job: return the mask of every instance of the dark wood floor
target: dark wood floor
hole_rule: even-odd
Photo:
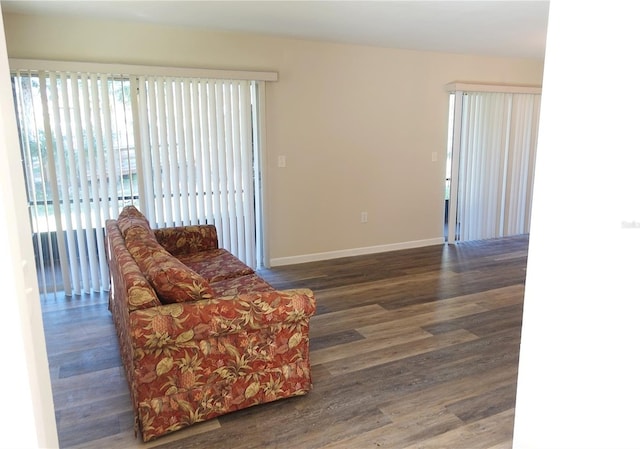
[[[132,411],[120,361],[114,329],[104,295],[67,298],[53,295],[43,297],[42,304],[60,448],[121,448],[140,447],[179,448],[323,448],[403,448],[494,449],[511,447],[528,237],[524,236],[479,242],[431,247],[262,270],[260,274],[277,288],[308,287],[316,292],[318,311],[311,324],[311,356],[314,387],[309,395],[257,406],[185,429],[146,444],[134,436]]]

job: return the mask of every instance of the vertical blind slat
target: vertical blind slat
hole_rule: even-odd
[[[257,120],[262,120],[262,114],[259,112],[262,102],[258,93],[262,93],[264,82],[253,81],[250,85],[250,121],[252,141],[251,155],[252,159],[252,194],[254,201],[254,206],[252,210],[254,220],[252,230],[254,237],[254,262],[255,266],[259,266],[260,262],[266,259],[262,242],[263,228],[263,222],[262,217],[263,213],[262,200],[263,202],[262,192],[260,188],[261,178],[260,174],[262,170],[262,157],[258,151],[253,151],[255,147],[260,148],[261,144],[260,124]]]
[[[190,147],[189,156],[191,159],[189,166],[189,178],[193,183],[193,193],[189,199],[191,200],[189,206],[191,213],[191,224],[200,224],[200,217],[202,217],[202,207],[200,207],[202,196],[202,149],[200,145],[202,123],[200,116],[200,95],[199,88],[200,84],[199,80],[193,80],[191,87],[191,94],[189,101],[193,117],[190,135]]]
[[[163,183],[162,198],[164,198],[164,215],[162,219],[163,226],[173,226],[176,224],[174,219],[175,215],[174,212],[179,211],[177,203],[172,204],[172,196],[175,192],[174,188],[179,187],[177,177],[176,153],[168,150],[170,145],[175,145],[175,130],[174,117],[172,112],[173,106],[173,93],[172,86],[163,79],[161,81],[161,88],[158,93],[163,93],[162,97],[158,96],[158,117],[160,142],[159,146],[163,178]],[[165,116],[169,119],[169,124],[164,120]]]
[[[233,119],[234,110],[233,105],[235,93],[232,83],[226,82],[225,86],[224,109],[226,113],[224,122],[226,139],[225,142],[226,147],[225,154],[228,155],[226,162],[226,181],[228,186],[227,191],[227,201],[229,224],[230,231],[229,236],[230,246],[231,250],[234,254],[238,254],[238,239],[235,231],[237,228],[237,218],[234,197],[236,186],[234,175],[234,165],[235,153],[233,144],[234,140]]]
[[[97,191],[97,182],[95,170],[95,145],[93,124],[91,118],[89,90],[89,86],[92,79],[83,74],[82,79],[82,117],[86,143],[85,142],[86,155],[80,148],[80,153],[84,155],[84,163],[83,172],[88,174],[84,177],[86,186],[84,198],[85,202],[84,214],[87,218],[87,222],[85,226],[85,235],[87,239],[88,252],[87,257],[89,262],[90,272],[90,280],[91,288],[86,287],[87,290],[100,291],[100,270],[98,258],[98,250],[96,230],[100,225],[100,217],[94,213],[100,209],[92,207],[92,198],[98,198]]]
[[[192,108],[192,98],[194,86],[192,80],[184,80],[185,87],[183,91],[184,104],[183,108],[184,120],[184,138],[185,142],[184,146],[185,154],[185,182],[188,195],[185,199],[185,207],[183,213],[183,220],[190,225],[198,224],[198,217],[196,203],[197,198],[195,169],[194,162],[194,133],[197,128],[197,123]]]
[[[95,133],[97,149],[95,157],[96,165],[96,184],[94,194],[94,199],[98,198],[98,205],[94,204],[94,208],[96,215],[96,221],[101,225],[108,216],[108,209],[104,210],[108,202],[104,200],[108,195],[106,175],[105,155],[104,142],[104,124],[100,112],[101,108],[100,93],[100,85],[104,83],[104,78],[96,75],[93,78],[92,89],[92,100],[91,109],[95,126]],[[97,232],[98,244],[100,275],[100,285],[107,285],[109,281],[109,274],[104,242],[104,233],[100,225],[99,232]]]
[[[220,244],[224,247],[222,237],[223,227],[220,186],[221,185],[220,174],[219,154],[222,149],[220,142],[220,131],[218,113],[218,105],[217,82],[209,82],[208,91],[209,89],[209,98],[208,102],[210,122],[209,123],[210,128],[211,156],[211,186],[213,209],[212,213],[214,219],[213,223],[215,224],[220,235]]]
[[[153,174],[152,165],[153,151],[154,147],[152,146],[149,126],[138,126],[140,138],[140,144],[142,147],[139,152],[143,159],[137,161],[137,164],[142,163],[144,174],[144,182],[142,189],[145,193],[144,212],[148,218],[152,226],[156,227],[156,201],[153,200],[153,196],[147,198],[148,193],[152,195],[155,176]],[[137,82],[139,91],[138,98],[138,105],[139,123],[144,124],[149,123],[150,112],[150,108],[147,91],[145,77],[140,77]]]
[[[234,182],[233,189],[233,200],[234,216],[236,217],[235,232],[237,236],[236,251],[243,259],[245,258],[244,237],[244,217],[242,213],[243,208],[239,207],[242,203],[241,199],[244,187],[243,183],[241,167],[242,161],[242,146],[240,129],[240,125],[241,93],[241,82],[232,82],[233,91],[234,93],[232,110],[233,150],[233,159],[232,178]]]
[[[185,168],[184,157],[184,141],[182,107],[182,95],[181,82],[178,80],[166,80],[167,90],[168,95],[167,102],[167,109],[166,113],[169,120],[168,128],[170,131],[171,138],[165,151],[169,154],[171,163],[172,178],[172,182],[170,190],[173,200],[173,205],[174,209],[172,215],[177,222],[176,225],[180,225],[184,224],[182,211],[183,207],[183,200],[182,189],[185,188],[186,176],[184,173]]]
[[[43,109],[51,109],[53,118],[52,122],[54,145],[57,158],[56,174],[60,184],[63,188],[61,190],[61,202],[60,211],[62,227],[56,229],[56,234],[59,240],[63,243],[58,246],[58,251],[61,265],[63,268],[63,278],[65,293],[68,295],[79,292],[79,275],[77,265],[70,255],[75,253],[75,240],[71,239],[66,230],[70,227],[72,222],[71,203],[65,156],[66,146],[62,136],[62,128],[57,85],[58,77],[53,74],[49,75],[48,82],[50,89],[50,103],[47,102],[46,97],[42,100]],[[65,269],[69,273],[69,279],[65,277]],[[40,88],[45,88],[46,83]],[[66,235],[66,245],[64,244],[65,240]]]
[[[90,217],[91,212],[89,203],[88,184],[86,174],[86,158],[84,150],[85,148],[81,112],[79,86],[80,82],[76,74],[71,74],[71,100],[70,105],[75,134],[74,146],[73,151],[76,158],[76,162],[74,176],[79,182],[77,188],[77,197],[78,207],[76,215],[77,221],[75,231],[75,235],[78,242],[78,246],[80,250],[77,256],[79,258],[82,275],[82,290],[87,293],[91,291],[89,286],[91,282],[92,267],[88,256],[89,252],[93,249],[91,244],[92,240],[89,235],[91,222]]]
[[[226,146],[226,133],[224,107],[224,85],[221,81],[216,81],[215,86],[216,108],[217,154],[217,168],[216,173],[219,179],[216,188],[218,190],[221,230],[222,247],[231,248],[229,238],[230,234],[229,217],[228,198],[227,194],[228,186],[226,173],[227,167],[225,155],[228,150]]]
[[[43,109],[43,127],[45,134],[45,139],[47,150],[47,156],[49,161],[55,161],[55,154],[49,114],[46,97],[46,78],[44,74],[40,74],[39,78],[41,101],[45,106]],[[48,183],[51,187],[52,193],[53,209],[55,225],[56,229],[61,229],[62,224],[60,206],[58,185],[55,173],[55,163],[49,163],[47,172],[48,176]],[[49,230],[51,226],[48,219],[49,215],[47,212],[46,232],[51,268],[51,277],[55,285],[54,258],[54,253],[53,238]],[[71,292],[70,276],[67,268],[65,265],[61,271],[64,291],[68,293]],[[64,248],[64,239],[62,233],[55,231],[55,237],[58,248]],[[44,189],[44,194],[45,212],[49,209],[46,189]],[[61,261],[67,261],[66,254],[62,253]],[[37,242],[41,244],[40,234],[38,234]],[[41,163],[41,171],[46,166]],[[38,154],[42,154],[39,148]]]
[[[68,162],[68,167],[61,169],[67,171],[67,184],[70,188],[70,203],[69,220],[65,231],[67,235],[67,241],[69,245],[69,261],[73,271],[77,274],[74,280],[74,294],[81,294],[85,281],[85,277],[86,269],[83,258],[78,259],[78,253],[82,253],[84,249],[82,242],[75,238],[77,222],[76,218],[81,217],[80,197],[74,147],[74,135],[72,128],[71,116],[68,96],[67,81],[64,77],[60,82],[60,97],[58,100],[62,102],[51,106],[62,109],[62,116],[64,121],[63,128],[66,138],[62,141],[66,155],[65,161]]]
[[[110,113],[101,113],[105,136],[105,182],[106,186],[104,188],[108,193],[104,198],[107,202],[104,208],[106,216],[115,217],[119,211],[117,198],[118,196],[116,162],[113,141],[111,137],[112,133],[112,118]],[[109,84],[106,77],[103,77],[103,81],[100,87],[100,90],[103,104],[109,102],[111,97]]]
[[[251,147],[251,102],[250,85],[248,81],[241,82],[240,103],[240,122],[241,152],[242,190],[242,195],[241,202],[243,210],[244,224],[243,236],[244,238],[244,251],[245,257],[251,266],[256,266],[255,235],[255,222],[254,217],[255,209],[255,205],[250,203],[254,197],[252,172],[253,162]]]
[[[31,182],[32,193],[31,197],[36,201],[35,207],[33,207],[31,212],[34,218],[34,223],[37,234],[35,243],[38,259],[40,262],[40,275],[42,279],[46,279],[49,274],[53,279],[53,255],[51,251],[52,245],[50,234],[46,233],[44,241],[40,234],[41,222],[39,215],[39,207],[38,203],[39,197],[36,185],[37,172],[39,171],[41,182],[43,186],[42,193],[43,210],[47,211],[48,207],[47,202],[48,196],[46,186],[51,177],[44,173],[44,169],[40,139],[37,133],[38,126],[37,124],[38,118],[32,108],[32,117],[28,117],[25,129],[26,136],[35,134],[36,138],[35,146],[36,156],[36,161],[32,159],[32,154],[25,158],[28,162],[29,166],[32,171]],[[32,98],[35,94],[31,74],[29,74],[29,87],[23,91],[28,98]],[[48,228],[48,214],[45,214],[46,219],[44,231]],[[49,270],[45,269],[48,261],[50,265]],[[49,256],[48,258],[45,249],[49,249]],[[27,149],[30,142],[27,137]],[[42,79],[40,79],[40,86],[42,86]]]
[[[149,83],[148,95],[149,123],[148,130],[151,137],[150,141],[151,153],[151,165],[153,168],[153,190],[150,194],[155,200],[154,202],[156,211],[155,218],[155,226],[165,226],[164,215],[164,202],[160,196],[159,200],[155,195],[161,195],[163,191],[162,186],[162,164],[160,154],[160,145],[157,104],[156,92],[157,86],[154,78],[149,78],[147,82]],[[140,84],[140,89],[144,88],[144,84]]]
[[[43,252],[41,242],[38,236],[40,235],[39,226],[37,189],[35,183],[34,169],[32,159],[31,140],[28,136],[38,136],[33,131],[30,121],[35,120],[36,115],[33,110],[32,103],[28,100],[33,94],[33,88],[31,74],[28,72],[22,72],[20,70],[12,80],[16,105],[16,115],[18,120],[21,125],[19,131],[19,137],[21,153],[25,172],[25,185],[27,192],[27,198],[31,203],[29,211],[32,229],[35,237],[34,244],[34,250],[36,258],[36,267],[41,280],[46,280],[47,273],[52,272],[52,270],[47,271],[45,264],[47,259]]]
[[[195,213],[198,218],[196,223],[201,224],[206,223],[204,177],[205,165],[204,157],[207,151],[204,145],[205,140],[204,137],[206,126],[206,102],[205,96],[206,92],[203,88],[203,83],[201,79],[194,83],[194,88],[192,92],[192,100],[195,126],[193,131],[194,139],[193,144],[194,150],[194,190],[198,193],[194,198]]]
[[[202,186],[201,190],[202,194],[203,214],[203,223],[214,224],[213,205],[216,197],[210,192],[213,192],[213,183],[211,174],[213,169],[211,159],[211,155],[214,150],[211,139],[210,127],[212,126],[211,103],[211,96],[210,83],[205,80],[202,84],[201,104],[200,108],[202,115]]]

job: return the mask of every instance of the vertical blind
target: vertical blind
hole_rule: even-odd
[[[140,77],[138,81],[141,147],[149,152],[143,157],[145,171],[144,190],[142,206],[153,225],[160,227],[210,223],[218,227],[221,244],[249,265],[256,266],[256,221],[254,193],[254,159],[258,156],[253,152],[251,85],[250,81],[230,81],[186,78]]]
[[[530,225],[531,199],[534,173],[540,100],[540,94],[493,92],[468,92],[458,93],[455,107],[460,109],[456,116],[459,122],[454,131],[453,142],[454,165],[452,180],[452,216],[454,225],[450,225],[450,242],[453,234],[455,241],[463,241],[492,238],[528,233]]]
[[[131,198],[135,181],[130,175],[133,162],[128,148],[133,142],[131,131],[131,111],[126,105],[125,99],[128,81],[117,77],[94,74],[27,72],[18,72],[12,77],[14,90],[29,207],[40,286],[45,292],[63,289],[66,295],[107,288],[109,279],[103,240],[103,225],[106,218],[116,216],[124,201]]]
[[[256,214],[256,192],[259,182],[256,173],[258,150],[255,144],[256,98],[257,82],[165,77],[135,77],[122,75],[52,71],[16,71],[12,76],[33,235],[41,292],[63,291],[68,295],[109,289],[109,279],[104,246],[104,221],[117,216],[124,204],[134,204],[142,209],[155,227],[210,223],[218,227],[220,243],[250,265],[256,267],[256,237],[259,221]]]

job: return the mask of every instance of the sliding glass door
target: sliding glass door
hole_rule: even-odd
[[[255,268],[261,263],[259,195],[259,168],[257,91],[262,82],[48,71],[16,71],[12,76],[24,171],[40,286],[43,292],[63,291],[68,295],[109,289],[109,279],[104,246],[104,221],[117,217],[124,204],[134,204],[148,216],[152,226],[161,227],[208,223],[217,225],[221,245]]]
[[[448,222],[448,242],[484,239],[529,233],[531,202],[534,173],[540,98],[540,94],[505,92],[487,92],[457,91],[450,124],[451,132],[450,186],[447,190]]]

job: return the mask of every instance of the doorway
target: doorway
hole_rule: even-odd
[[[531,207],[540,104],[540,88],[511,86],[471,85],[453,82],[450,86],[447,161],[445,181],[445,202],[444,225],[445,241],[451,243],[525,234],[529,232]]]

